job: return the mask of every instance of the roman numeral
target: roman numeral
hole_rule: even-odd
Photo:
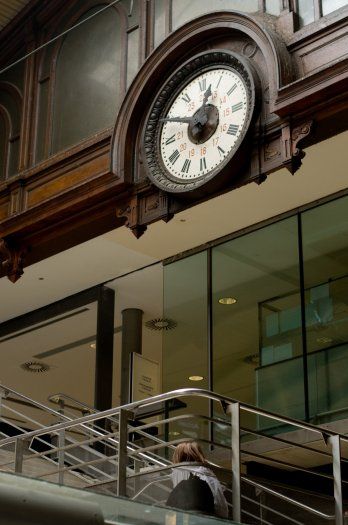
[[[227,91],[227,95],[230,96],[236,88],[237,86],[237,84],[235,84]]]
[[[240,102],[232,106],[232,112],[235,112],[241,109],[242,109],[243,105],[243,102]]]
[[[169,161],[173,164],[175,163],[180,156],[180,154],[178,150],[174,150],[172,154],[169,157]]]
[[[199,80],[199,84],[200,88],[201,91],[205,91],[206,89],[206,78],[201,79],[203,80]]]
[[[222,74],[219,78],[219,80],[216,86],[216,88],[217,90],[222,79]]]
[[[172,143],[173,142],[175,142],[175,134],[173,135],[167,139],[166,140],[165,144],[168,145]]]
[[[236,135],[238,131],[239,127],[238,125],[230,124],[228,130],[227,129],[227,134],[234,135]]]
[[[191,160],[186,159],[181,170],[181,172],[186,173],[188,173],[190,167],[191,161]]]
[[[220,146],[218,146],[218,150],[221,155],[223,156],[225,152]]]
[[[204,157],[200,159],[200,171],[202,171],[206,169],[206,158]]]
[[[188,103],[192,100],[191,99],[188,94],[183,94],[181,98],[186,102]]]

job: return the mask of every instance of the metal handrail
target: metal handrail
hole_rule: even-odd
[[[65,406],[67,406],[72,409],[77,410],[83,414],[83,413],[87,411],[91,413],[95,413],[99,411],[93,407],[89,406],[89,405],[74,398],[66,394],[59,392],[58,393],[47,396],[47,400],[55,404],[59,404],[62,399],[63,403],[65,399],[66,400],[69,401],[79,406],[66,405],[65,403]]]
[[[206,390],[194,388],[186,388],[158,395],[144,400],[131,403],[95,414],[91,414],[66,422],[55,424],[49,428],[50,432],[59,432],[79,426],[87,425],[96,421],[118,415],[120,420],[118,450],[118,474],[117,483],[119,495],[125,495],[125,482],[127,475],[125,468],[127,463],[123,456],[127,457],[127,445],[128,433],[136,431],[133,427],[128,429],[127,421],[136,415],[138,409],[150,407],[157,403],[168,401],[174,398],[191,396],[203,398],[230,406],[231,424],[231,444],[232,458],[233,517],[236,521],[240,521],[241,512],[240,501],[241,497],[240,488],[240,480],[251,481],[243,478],[240,473],[240,462],[241,454],[251,454],[240,449],[240,433],[239,414],[241,410],[253,414],[259,415],[296,428],[314,432],[324,439],[325,443],[331,443],[332,450],[335,509],[336,525],[343,525],[342,493],[340,487],[342,483],[340,467],[341,458],[340,449],[341,441],[348,442],[348,438],[336,432],[291,418],[273,413]],[[24,439],[28,439],[42,434],[44,430],[36,430],[14,437],[6,438],[0,441],[0,447],[13,442],[17,443]],[[283,499],[296,505],[300,508],[302,504],[283,495]],[[136,451],[132,451],[131,456],[139,454],[152,447],[144,447]],[[326,519],[332,519],[332,517],[316,510],[315,514]],[[162,443],[167,447],[181,441],[175,440]],[[151,472],[168,469],[168,464],[159,469],[155,468]],[[292,443],[296,447],[309,449],[299,443]],[[259,432],[263,437],[272,439],[272,436]],[[259,454],[258,456],[273,461],[277,461]],[[268,487],[262,486],[262,490],[271,491]],[[65,447],[58,447],[57,450],[61,450]],[[277,491],[272,492],[278,496]],[[294,468],[301,468],[299,465]]]
[[[49,430],[61,430],[71,426],[76,426],[106,418],[118,414],[122,411],[129,411],[136,412],[137,409],[154,405],[160,402],[168,401],[174,398],[191,396],[203,397],[213,401],[222,402],[229,404],[238,404],[240,408],[250,413],[264,417],[305,430],[309,430],[324,436],[328,436],[332,437],[337,436],[348,443],[348,437],[344,435],[325,428],[284,416],[281,416],[273,412],[264,410],[228,397],[217,394],[208,390],[195,388],[184,388],[161,394],[143,400],[134,402],[93,414],[74,419],[68,418],[70,422],[52,425]],[[36,431],[27,432],[28,437],[36,435]],[[49,409],[59,415],[59,412]],[[263,437],[268,437],[265,433]],[[92,428],[88,427],[89,431]]]
[[[100,437],[100,439],[109,440],[114,448],[117,448],[118,444],[118,440],[115,439],[108,434],[89,426],[85,426],[84,422],[82,421],[86,416],[75,419],[65,415],[43,404],[32,399],[25,395],[20,393],[13,389],[4,385],[0,385],[0,389],[5,393],[9,392],[23,399],[30,404],[43,411],[48,412],[58,418],[66,420],[66,423],[59,423],[49,426],[48,429],[50,433],[57,433],[62,430],[76,426],[82,427],[86,434],[93,434]],[[20,435],[0,440],[0,447],[12,442],[13,439],[25,436],[26,440],[37,436],[43,433],[40,429],[32,431],[26,432]],[[150,461],[155,463],[164,464],[163,459],[160,461],[154,456],[144,455],[143,460]],[[105,413],[96,411],[95,413],[98,417],[94,420],[105,419],[104,415],[99,417],[99,414],[103,414]],[[132,451],[138,448],[134,445],[129,445],[129,449]],[[118,409],[114,415],[119,414]],[[77,420],[77,425],[73,424]],[[52,449],[51,453],[55,451],[55,449]],[[89,423],[91,421],[86,421],[85,423]],[[113,411],[116,409],[108,409]],[[12,398],[11,402],[15,401]],[[47,427],[44,427],[46,430],[47,433]],[[138,429],[134,429],[135,432]],[[11,441],[6,441],[8,439]]]

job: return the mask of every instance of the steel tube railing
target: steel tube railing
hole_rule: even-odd
[[[252,482],[243,478],[240,471],[241,457],[245,455],[280,464],[284,467],[296,469],[333,480],[334,484],[335,517],[336,525],[343,525],[342,483],[346,483],[341,476],[341,443],[348,443],[348,438],[333,431],[264,410],[206,390],[194,388],[188,388],[157,395],[149,399],[132,403],[95,414],[89,414],[72,420],[64,416],[68,421],[57,423],[48,428],[31,431],[20,436],[4,438],[0,442],[0,447],[13,443],[18,443],[18,452],[17,465],[20,470],[21,458],[21,448],[19,442],[37,437],[48,432],[62,434],[67,431],[78,428],[87,428],[89,432],[99,433],[87,425],[102,419],[113,417],[120,418],[118,442],[115,439],[115,448],[118,449],[117,462],[118,476],[117,474],[118,494],[125,494],[125,480],[132,476],[127,476],[127,457],[140,455],[152,449],[172,446],[183,440],[164,441],[154,438],[155,444],[137,449],[128,445],[127,440],[128,432],[138,432],[137,427],[127,428],[130,412],[136,415],[138,410],[152,407],[153,405],[181,397],[200,397],[229,406],[231,419],[226,425],[230,425],[231,441],[230,449],[232,457],[233,517],[236,521],[240,521],[242,512],[241,503],[241,481]],[[240,427],[240,416],[241,412],[264,417],[281,424],[288,425],[300,430],[310,431],[331,445],[332,453],[333,475],[319,473],[302,466],[263,455],[251,450],[242,450],[240,442],[241,432],[249,431]],[[274,495],[309,512],[315,510],[291,499],[274,491]],[[299,443],[286,440],[287,444],[315,453],[323,453],[328,456],[327,452],[320,451]],[[70,467],[58,468],[58,472],[80,467],[94,463],[93,459],[91,462],[85,461]],[[66,449],[65,443],[60,442],[54,450],[59,452]],[[257,435],[266,439],[278,439],[258,431]],[[316,510],[315,515],[328,519],[333,518]],[[100,434],[98,440],[109,439],[110,434]],[[149,428],[149,424],[139,426],[139,433]],[[178,420],[179,416],[163,420],[167,423]],[[259,486],[264,491],[271,493],[269,488]],[[145,433],[146,437],[151,440],[153,436]],[[155,424],[164,424],[162,420]],[[149,462],[155,462],[150,457]],[[169,467],[163,465],[163,470]],[[63,414],[55,413],[61,417]],[[155,468],[152,472],[160,470]],[[12,391],[5,388],[4,391]],[[84,440],[88,444],[90,440]]]

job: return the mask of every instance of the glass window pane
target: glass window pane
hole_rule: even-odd
[[[348,397],[347,393],[348,381],[345,375],[345,388],[341,388],[342,378],[341,370],[346,370],[348,366],[348,219],[347,211],[348,197],[344,197],[309,211],[302,214],[302,226],[304,271],[306,295],[306,327],[308,352],[312,354],[308,362],[309,370],[310,404],[312,417],[322,421],[348,416],[348,411],[343,411],[348,405]],[[334,413],[342,408],[342,412]]]
[[[165,6],[163,0],[155,0],[155,9],[154,32],[154,47],[158,46],[165,38]]]
[[[207,326],[208,319],[207,278],[207,253],[203,252],[164,267],[164,317],[175,322],[176,326],[164,332],[163,341],[163,392],[169,391],[180,388],[187,388],[191,387],[208,388],[208,349]],[[206,426],[200,420],[183,420],[170,428],[171,437],[177,435],[195,438],[205,434]],[[193,398],[187,410],[202,414],[207,413],[208,405],[206,400]],[[196,376],[203,378],[199,381],[193,381],[188,378]],[[175,414],[182,412],[178,410]]]
[[[299,418],[304,418],[304,403],[300,293],[298,254],[297,219],[293,217],[213,248],[213,389],[218,393],[286,415]]]
[[[94,406],[95,351],[90,345],[95,342],[97,313],[97,303],[93,302],[74,310],[67,311],[28,326],[26,330],[10,333],[0,341],[0,348],[2,357],[1,372],[1,383],[46,405],[50,405],[47,399],[50,395],[62,392],[90,406]],[[47,425],[57,422],[56,416],[48,416],[43,412],[35,411],[32,417],[41,423]],[[34,362],[48,369],[39,374],[35,374]],[[19,424],[25,428],[37,428],[30,421],[25,423]],[[20,405],[14,403],[13,408],[20,410]],[[81,416],[81,412],[74,412],[73,417]],[[57,405],[51,405],[52,408],[58,409]],[[75,379],[78,370],[78,380]]]
[[[8,139],[6,131],[6,126],[5,121],[0,112],[0,180],[4,180],[6,173],[6,157],[5,159],[6,153],[7,141]]]
[[[313,0],[298,0],[297,5],[297,11],[299,15],[300,23],[301,27],[302,26],[306,25],[314,21],[314,4]]]
[[[327,14],[347,5],[348,5],[348,1],[346,0],[322,0],[322,11],[324,16]]]
[[[8,82],[14,85],[19,89],[21,93],[23,92],[24,78],[25,61],[23,61],[18,64],[17,65],[12,67],[0,76],[0,82],[3,81]]]
[[[56,81],[54,93],[54,103],[53,132],[52,151],[56,152],[74,144],[102,129],[112,126],[115,120],[116,112],[119,96],[119,87],[121,48],[120,39],[121,35],[119,19],[115,9],[108,9],[85,23],[68,34],[64,41],[59,53],[56,71]],[[85,16],[90,16],[94,10],[90,10]]]
[[[278,16],[280,13],[280,0],[266,0],[265,4],[266,12],[270,14]]]
[[[128,35],[128,41],[127,64],[127,87],[129,86],[136,74],[139,68],[139,29],[133,29]]]
[[[258,0],[216,0],[213,2],[210,0],[190,0],[190,3],[185,0],[173,0],[172,5],[172,12],[173,28],[175,29],[186,22],[204,14],[214,12],[221,10],[235,10],[245,12],[256,12],[258,9]]]
[[[19,137],[16,137],[14,140],[10,141],[9,146],[9,151],[8,172],[8,176],[10,177],[16,175],[18,172],[19,152],[19,148],[20,144]]]
[[[37,124],[36,149],[36,162],[42,161],[45,157],[45,150],[47,127],[47,111],[48,107],[49,87],[49,79],[39,84],[39,106]]]

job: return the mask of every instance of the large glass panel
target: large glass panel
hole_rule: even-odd
[[[52,152],[57,152],[80,141],[98,131],[113,125],[120,93],[119,88],[121,49],[121,35],[119,17],[114,9],[108,9],[88,21],[68,34],[63,43],[58,56],[56,72],[56,82],[54,92],[54,106]],[[88,11],[85,16],[89,16],[98,9]]]
[[[208,317],[207,274],[207,252],[202,252],[164,267],[164,317],[170,322],[171,329],[164,332],[163,343],[163,392],[169,391],[180,388],[191,387],[208,388],[208,333],[207,329]],[[195,438],[207,436],[207,425],[202,421],[191,419],[184,419],[168,429],[169,437],[173,439],[185,436]],[[206,400],[195,398],[186,410],[207,415],[208,408]],[[175,414],[181,414],[182,410],[177,410]]]
[[[49,318],[44,316],[40,320],[40,315],[36,314],[36,321],[12,332],[8,332],[4,326],[0,325],[1,374],[0,378],[2,385],[10,388],[52,408],[57,409],[57,405],[49,405],[48,398],[51,394],[63,393],[89,405],[93,407],[94,401],[95,354],[95,346],[97,311],[97,302],[91,302],[80,307]],[[47,425],[56,422],[56,418],[41,410],[27,409],[23,412],[23,408],[18,401],[9,404],[15,412],[8,414],[14,425],[29,429],[36,428],[34,421]],[[33,419],[32,426],[21,413],[28,415]]]
[[[293,217],[223,244],[213,249],[213,385],[215,392],[286,415],[299,418],[304,418],[304,404],[301,317],[298,254],[297,218]]]
[[[322,12],[324,16],[327,14],[347,5],[348,5],[348,1],[346,0],[322,0]]]
[[[309,367],[310,412],[312,417],[318,420],[336,419],[348,416],[348,378],[341,372],[347,369],[348,365],[348,219],[347,211],[348,196],[303,213],[302,218],[302,226],[306,308],[307,349],[310,354],[308,363]]]
[[[175,29],[186,22],[206,13],[210,13],[222,10],[233,10],[245,12],[256,12],[258,9],[258,0],[216,0],[213,2],[210,0],[192,0],[188,3],[187,0],[173,0],[172,5],[172,18],[173,28]]]
[[[306,25],[314,21],[314,1],[312,0],[297,0],[297,10],[299,17],[301,27],[302,26]]]

